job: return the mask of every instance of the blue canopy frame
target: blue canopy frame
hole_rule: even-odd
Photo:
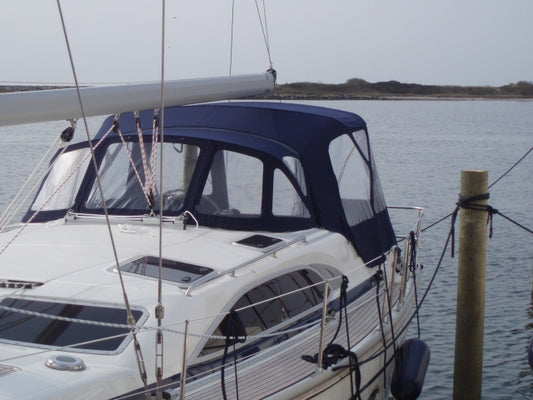
[[[198,215],[199,222],[203,225],[231,229],[279,232],[319,227],[344,235],[354,246],[365,262],[379,263],[386,251],[397,243],[387,209],[374,207],[373,194],[381,192],[370,149],[358,150],[369,154],[365,164],[369,171],[371,197],[368,201],[371,214],[365,216],[354,226],[349,225],[328,151],[331,142],[342,135],[350,135],[354,132],[363,133],[368,143],[368,136],[365,121],[356,114],[327,108],[288,103],[256,102],[232,102],[173,107],[164,109],[164,129],[165,141],[173,141],[198,145],[202,148],[183,208],[179,211],[189,210],[194,211],[213,160],[213,154],[220,149],[235,151],[259,158],[265,166],[263,202],[268,203],[268,199],[272,194],[272,183],[268,184],[269,175],[276,168],[288,171],[282,160],[287,156],[297,158],[303,168],[305,179],[305,192],[297,191],[309,212],[308,218],[277,217],[265,206],[257,218],[238,218],[226,215]],[[93,169],[89,167],[72,210],[80,212],[95,212],[84,208],[84,201],[95,178]],[[132,113],[122,114],[119,120],[120,129],[127,140],[135,141],[137,136],[136,120]],[[154,115],[152,110],[139,112],[140,121],[144,135],[151,135]],[[121,140],[115,131],[106,137],[96,154],[97,162],[101,161],[107,143],[115,143]],[[111,115],[103,124],[93,141],[98,141],[108,131],[114,119]],[[45,211],[33,221],[51,220],[66,210]],[[110,210],[111,213],[124,214],[133,210]],[[298,189],[298,184],[292,180],[293,185]],[[26,219],[33,213],[28,212]]]

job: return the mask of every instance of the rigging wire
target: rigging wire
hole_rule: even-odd
[[[235,0],[232,0],[231,18],[230,35],[230,43],[229,64],[229,74],[231,77],[232,73],[233,57],[234,35],[234,24],[235,4]]]
[[[263,0],[262,5],[262,14],[257,0],[255,0],[255,5],[265,46],[267,53],[269,65],[269,69],[273,69],[273,64],[271,56],[270,44],[268,28],[267,20],[266,5],[264,0]],[[235,23],[235,0],[232,0],[231,13],[230,43],[229,56],[229,75],[232,76],[233,64],[234,33]]]
[[[61,151],[56,156],[54,161],[60,157],[68,148],[76,128],[77,121],[73,119],[69,119],[70,126],[61,132],[39,161],[28,178],[5,210],[0,217],[0,231],[12,222],[12,220],[22,207],[26,203],[28,199],[41,183],[43,178],[49,174],[55,163],[50,163],[40,174],[39,171],[49,158],[52,151],[57,145],[60,139],[62,143],[60,145]],[[31,187],[27,189],[30,185]]]
[[[91,153],[89,153],[73,168],[72,168],[71,172],[57,187],[40,206],[25,222],[18,230],[16,234],[0,249],[0,254],[2,254],[23,232],[34,220],[37,216],[48,204],[63,188],[64,186],[81,167],[85,163],[90,156],[91,158]],[[109,130],[94,146],[95,150],[99,145],[107,136],[111,130]]]
[[[104,213],[109,236],[114,257],[122,290],[123,297],[128,317],[127,317],[134,340],[137,360],[142,381],[145,387],[147,387],[147,377],[141,350],[137,339],[137,335],[134,327],[136,323],[135,319],[131,310],[121,270],[116,246],[110,222],[108,210],[106,204],[93,146],[91,140],[89,129],[81,95],[80,88],[66,27],[61,5],[60,0],[57,0],[57,5],[70,62],[76,89],[77,96],[81,111],[91,155],[93,165],[96,175],[96,179]]]
[[[522,161],[527,155],[533,151],[533,146],[516,162],[506,171],[496,180],[491,184],[488,187],[489,189],[497,183],[504,177]]]
[[[0,217],[0,230],[9,225],[16,214],[25,203],[29,197],[33,192],[41,183],[42,178],[47,175],[53,166],[52,162],[45,170],[43,174],[38,172],[48,159],[51,152],[60,139],[60,135],[59,135],[42,157],[34,169],[21,188],[7,207]],[[32,181],[35,181],[25,195],[23,194]],[[62,149],[61,154],[65,151],[68,145]],[[20,198],[25,197],[21,200]]]
[[[156,128],[160,128],[160,136],[159,147],[160,151],[159,160],[160,164],[159,173],[159,238],[158,242],[159,260],[157,295],[157,304],[155,312],[157,319],[157,323],[155,365],[157,386],[156,395],[158,395],[162,384],[163,372],[163,338],[162,321],[164,317],[164,308],[162,298],[163,255],[163,207],[164,203],[163,188],[163,167],[164,159],[163,154],[164,132],[165,98],[164,94],[165,84],[165,24],[166,4],[165,0],[162,0],[161,7],[161,42],[160,99],[160,110],[154,117],[154,124],[153,129],[155,133]],[[157,143],[155,136],[153,136],[153,145],[152,152]],[[159,114],[161,119],[161,123],[159,123]],[[152,156],[152,161],[155,163]]]
[[[262,18],[260,8],[257,0],[255,0],[256,9],[259,20],[262,33],[269,61],[269,68],[272,69],[273,67],[270,48],[269,36],[267,24],[266,8],[265,1],[263,0],[263,16]],[[264,23],[262,22],[264,18]]]

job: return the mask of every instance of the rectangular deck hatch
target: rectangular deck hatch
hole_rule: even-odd
[[[259,249],[264,249],[272,246],[282,241],[282,240],[277,238],[258,234],[256,234],[243,239],[234,243],[241,245],[258,248]]]
[[[162,279],[168,281],[174,282],[187,285],[208,274],[214,271],[213,269],[168,259],[162,259]],[[120,266],[121,271],[158,279],[159,277],[159,258],[151,256],[145,256]]]

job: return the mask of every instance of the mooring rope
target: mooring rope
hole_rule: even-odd
[[[490,189],[505,177],[517,166],[533,151],[533,147],[531,147],[524,155],[517,160],[514,164],[492,183],[487,187]],[[447,219],[454,214],[455,211],[452,212],[441,218],[435,222],[425,227],[421,231],[423,232],[439,224]],[[513,223],[522,228],[530,233],[533,233],[533,230],[527,228],[515,221],[504,215],[499,211],[498,214]]]
[[[488,186],[489,189],[497,183],[503,178],[513,169],[520,163],[524,160],[527,155],[533,151],[533,147],[532,147],[517,161],[506,171],[497,179],[494,182]]]

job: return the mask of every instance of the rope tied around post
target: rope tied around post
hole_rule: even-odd
[[[487,212],[487,224],[490,224],[489,231],[489,238],[492,238],[493,234],[493,214],[499,214],[498,210],[487,204],[475,203],[483,200],[487,200],[491,197],[489,193],[480,194],[466,197],[459,193],[459,198],[456,204],[456,208],[452,214],[451,225],[451,234],[452,238],[451,245],[451,257],[454,258],[455,248],[455,224],[458,213],[460,209],[465,209],[477,211]]]
[[[456,208],[451,215],[451,230],[450,230],[452,242],[451,243],[451,257],[454,258],[455,248],[455,222],[460,209],[467,209],[477,211],[487,212],[487,223],[489,226],[489,238],[492,238],[493,234],[493,215],[497,214],[529,233],[533,235],[533,230],[525,226],[505,215],[497,209],[487,204],[474,203],[477,201],[483,200],[487,200],[491,197],[488,192],[483,194],[466,197],[459,194],[459,199],[456,204]]]

